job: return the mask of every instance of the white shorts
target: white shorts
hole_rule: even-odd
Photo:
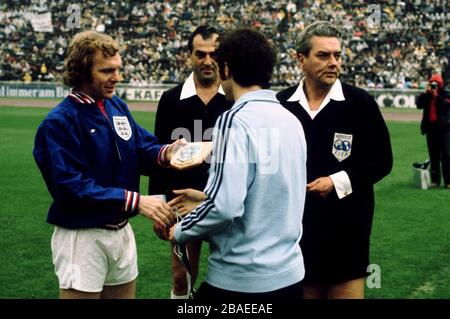
[[[57,226],[55,227],[51,242],[53,264],[59,281],[59,285],[61,289],[73,289],[85,292],[101,292],[104,286],[113,286],[127,283],[135,280],[138,274],[136,244],[133,231],[129,223],[125,227],[119,230],[109,230],[97,228],[81,229],[72,230]]]

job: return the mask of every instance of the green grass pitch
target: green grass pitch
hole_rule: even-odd
[[[380,288],[366,288],[367,298],[450,298],[450,191],[442,189],[423,191],[413,187],[411,162],[426,160],[427,155],[424,137],[419,135],[419,123],[388,122],[394,153],[394,168],[391,174],[376,186],[376,209],[372,233],[371,262],[379,266],[381,271]],[[32,150],[35,130],[50,109],[0,107],[0,225],[1,268],[0,277],[0,298],[58,298],[58,287],[51,260],[50,241],[53,227],[45,222],[47,210],[50,203],[50,198],[32,156]],[[169,245],[155,237],[149,221],[140,216],[131,221],[137,239],[140,276],[137,283],[137,298],[152,298],[159,299],[168,297],[171,285]],[[137,121],[151,131],[154,124],[154,113],[134,112]],[[207,247],[204,245],[201,273],[198,283],[202,281],[206,270]],[[142,178],[141,189],[145,194],[147,188],[147,178]]]

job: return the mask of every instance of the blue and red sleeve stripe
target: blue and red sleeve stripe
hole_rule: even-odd
[[[125,199],[124,212],[128,213],[132,213],[133,212],[138,208],[140,195],[138,192],[133,192],[125,190]]]
[[[162,146],[158,154],[158,158],[157,162],[159,166],[166,167],[170,167],[170,162],[167,160],[166,155],[167,147],[168,149],[169,145]]]

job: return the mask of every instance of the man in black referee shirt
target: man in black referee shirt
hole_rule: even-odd
[[[181,136],[189,142],[211,141],[213,127],[219,115],[230,108],[232,103],[226,101],[225,96],[220,84],[220,79],[214,53],[219,35],[215,28],[208,26],[198,26],[190,36],[188,43],[188,48],[190,55],[190,60],[193,71],[185,81],[177,86],[163,93],[158,105],[155,123],[155,135],[159,138],[160,142],[176,140]],[[168,201],[175,197],[172,190],[191,188],[202,191],[207,184],[209,164],[204,163],[198,167],[184,171],[172,171],[168,169],[160,169],[150,175],[149,194],[165,194]],[[186,277],[186,269],[174,253],[172,244],[172,262],[173,284],[171,295],[171,299],[185,299],[189,297],[189,289]],[[186,244],[190,263],[192,281],[193,285],[198,274],[199,259],[201,246],[201,241],[197,241]]]
[[[304,233],[300,243],[304,255],[305,265],[304,298],[364,298],[364,287],[369,261],[369,251],[370,237],[374,208],[374,198],[373,185],[388,174],[392,167],[392,153],[388,131],[375,100],[364,90],[341,83],[338,79],[342,62],[340,31],[329,22],[319,21],[308,26],[297,38],[297,51],[299,63],[304,76],[297,85],[278,93],[277,99],[301,121],[305,132],[307,144],[307,192],[303,223]]]

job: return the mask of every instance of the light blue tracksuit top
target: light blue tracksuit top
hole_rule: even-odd
[[[268,292],[289,286],[302,280],[304,276],[304,263],[299,243],[302,233],[302,219],[304,207],[306,186],[306,144],[303,129],[299,121],[288,111],[278,103],[273,90],[257,90],[242,95],[232,108],[219,117],[214,128],[213,153],[209,177],[205,190],[207,199],[181,222],[176,227],[174,235],[177,242],[181,243],[195,239],[209,237],[210,251],[206,280],[210,285],[227,290],[250,293]]]

